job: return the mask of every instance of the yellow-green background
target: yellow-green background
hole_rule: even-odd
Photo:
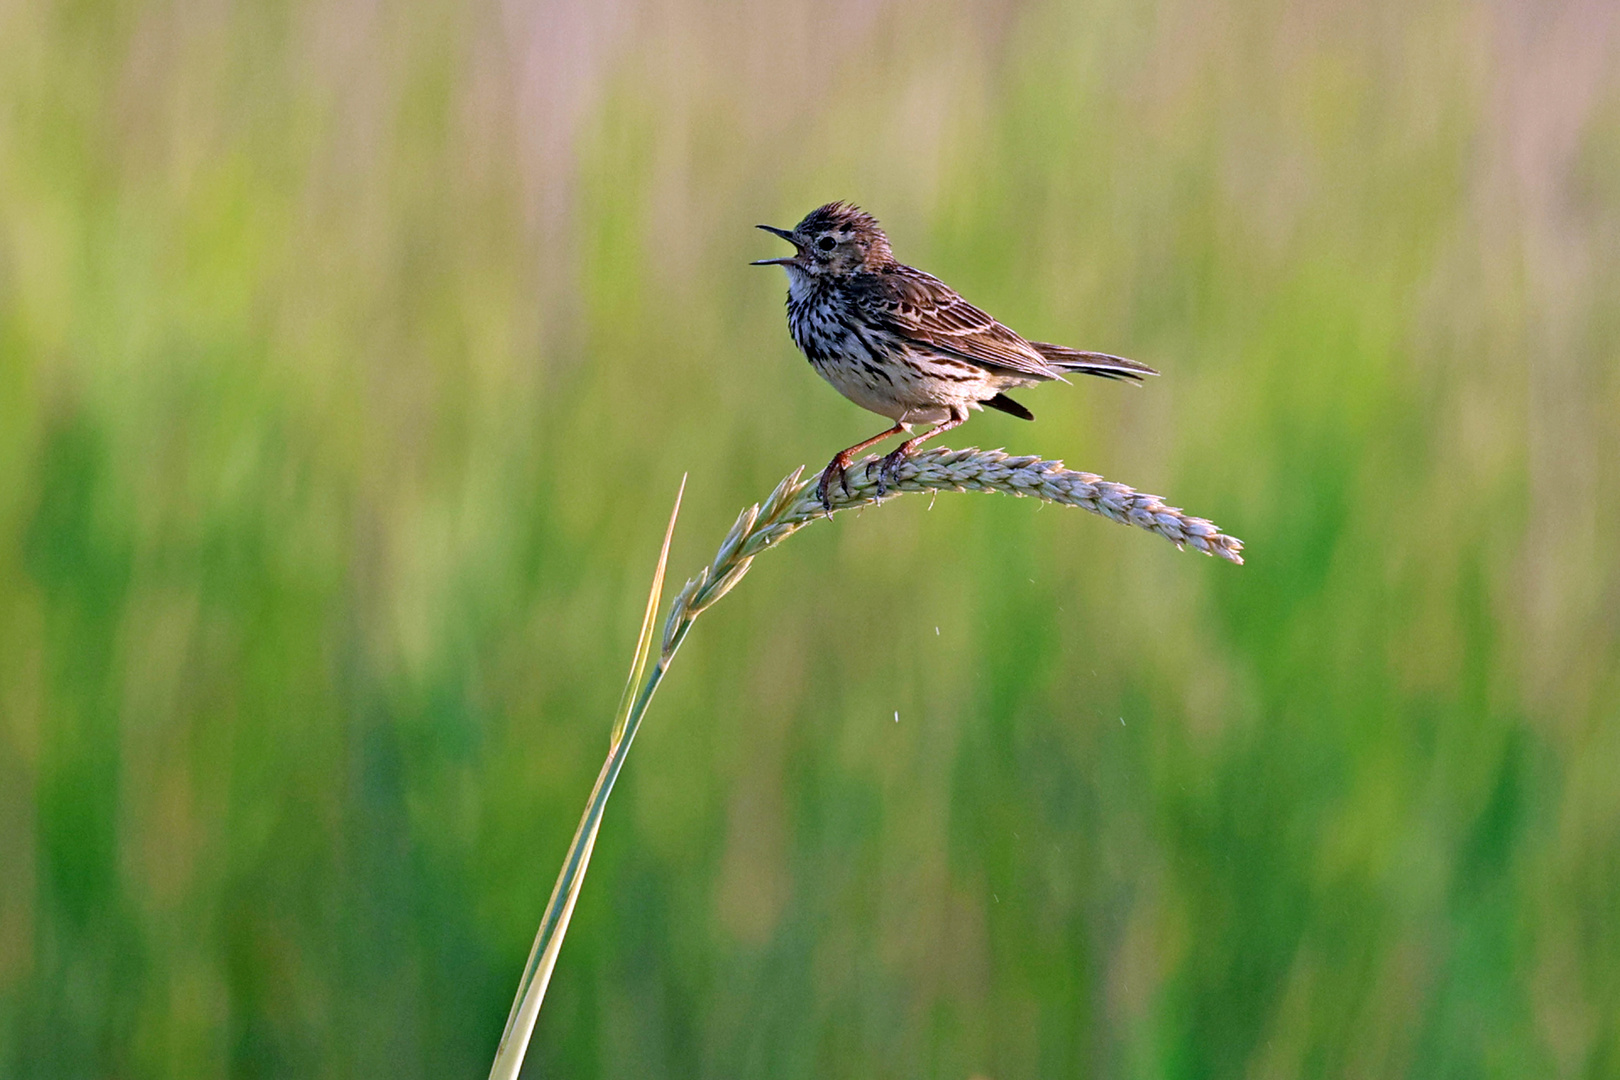
[[[881,425],[819,382],[785,336],[782,273],[744,265],[783,248],[753,223],[789,224],[826,199],[855,199],[882,218],[898,249],[1028,335],[1142,358],[1166,373],[1142,390],[1092,380],[1025,393],[1039,424],[984,414],[950,440],[1045,454],[1164,495],[1248,541],[1239,569],[1078,512],[985,495],[911,498],[809,530],[769,556],[695,630],[630,757],[534,1040],[529,1074],[564,1077],[1620,1077],[1620,7],[1599,1],[832,2],[0,0],[0,1074],[18,1077],[451,1077],[485,1071],[546,895],[604,750],[663,521],[682,473],[691,473],[670,574],[695,571],[745,502]]]

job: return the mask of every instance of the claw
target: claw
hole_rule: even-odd
[[[863,471],[864,478],[869,482],[873,480],[873,468],[881,464],[880,459],[874,458],[866,462]],[[882,479],[881,468],[877,477],[876,497],[881,500],[886,492],[886,487]]]
[[[833,509],[831,495],[835,475],[847,496],[850,492],[847,479],[846,461],[841,456],[835,456],[822,473],[816,489],[818,499],[828,517],[832,516]]]
[[[880,466],[878,480],[878,492],[880,497],[885,493],[890,484],[898,484],[898,468],[901,462],[906,458],[908,448],[903,445],[899,449],[885,456]]]

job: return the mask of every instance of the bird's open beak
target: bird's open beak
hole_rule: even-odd
[[[802,247],[794,237],[791,231],[778,228],[773,226],[760,224],[755,227],[771,233],[793,244],[797,250],[794,256],[751,261],[750,265],[761,266],[797,264],[798,251],[802,251]]]

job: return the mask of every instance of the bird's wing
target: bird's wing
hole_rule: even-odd
[[[1062,377],[1026,340],[965,300],[933,276],[909,267],[897,266],[888,272],[863,276],[862,288],[871,290],[875,306],[886,313],[887,329],[919,347],[990,369],[1046,380]]]

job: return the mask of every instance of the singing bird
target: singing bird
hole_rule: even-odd
[[[1069,371],[1139,383],[1156,370],[1124,357],[1029,341],[968,302],[936,277],[897,261],[879,221],[853,205],[835,201],[811,211],[793,230],[757,225],[794,245],[794,255],[754,261],[753,265],[782,265],[790,280],[787,306],[790,334],[816,371],[849,400],[894,422],[894,426],[836,454],[821,475],[816,492],[829,514],[834,483],[850,494],[846,472],[853,455],[891,436],[908,433],[914,424],[933,424],[931,429],[907,440],[883,459],[878,475],[878,492],[881,497],[902,460],[924,442],[967,421],[970,411],[987,406],[1029,421],[1035,416],[1005,391],[1063,378]]]

